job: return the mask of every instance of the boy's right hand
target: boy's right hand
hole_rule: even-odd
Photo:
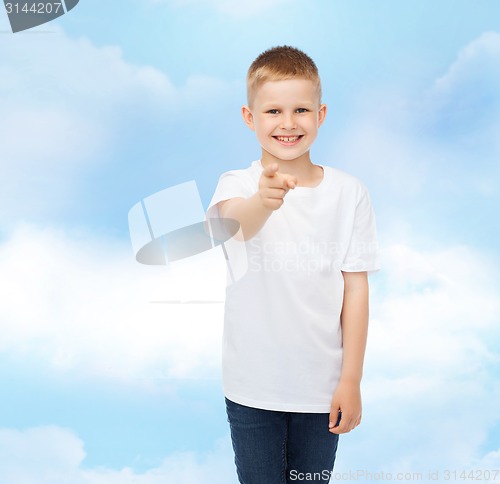
[[[278,172],[279,168],[278,164],[274,163],[264,168],[259,181],[259,193],[263,206],[272,210],[277,210],[283,205],[285,196],[290,189],[294,189],[297,185],[297,178],[291,175]]]

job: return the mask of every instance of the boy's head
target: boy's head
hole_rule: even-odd
[[[313,60],[306,54],[300,50],[296,48],[288,46],[277,46],[269,49],[260,54],[251,65],[248,71],[247,78],[247,93],[248,105],[252,106],[256,91],[264,82],[296,79],[310,80],[316,85],[318,94],[318,103],[321,103],[321,83],[317,67]]]
[[[272,48],[260,54],[250,66],[247,77],[248,105],[242,107],[242,117],[247,126],[255,132],[262,149],[262,160],[263,165],[269,161],[286,161],[299,160],[310,162],[309,151],[326,116],[326,105],[321,104],[321,85],[317,67],[311,58],[298,49],[286,46]]]

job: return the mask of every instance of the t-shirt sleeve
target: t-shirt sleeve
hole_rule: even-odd
[[[216,189],[206,212],[206,219],[211,218],[219,218],[219,212],[217,204],[222,201],[237,197],[246,198],[252,196],[255,192],[248,180],[237,170],[235,170],[221,174]]]
[[[351,272],[361,272],[365,271],[372,273],[380,270],[380,263],[379,250],[376,231],[376,223],[375,216],[368,191],[365,187],[363,187],[355,210],[353,227],[350,242],[341,269],[342,271]]]

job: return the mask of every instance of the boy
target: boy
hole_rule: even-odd
[[[240,229],[232,241],[243,246],[246,271],[226,289],[223,353],[223,386],[237,473],[241,484],[276,484],[305,481],[329,482],[335,459],[339,434],[351,431],[361,420],[360,385],[368,326],[368,273],[379,269],[374,216],[367,190],[356,178],[332,167],[311,163],[310,148],[326,115],[326,105],[321,104],[321,86],[317,68],[311,58],[296,48],[284,46],[269,49],[257,57],[250,67],[247,77],[248,104],[242,108],[243,120],[255,132],[262,149],[261,158],[246,169],[222,174],[206,215],[239,221]]]

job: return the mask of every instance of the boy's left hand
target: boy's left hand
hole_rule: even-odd
[[[330,413],[329,426],[329,431],[337,434],[348,433],[360,424],[362,412],[360,385],[354,382],[340,381],[333,396]],[[339,409],[342,412],[340,424],[335,428],[338,418]]]

